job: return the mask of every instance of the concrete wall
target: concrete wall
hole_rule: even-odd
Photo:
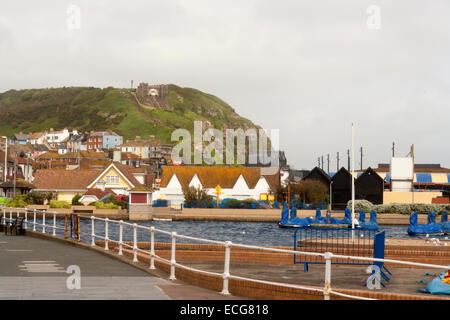
[[[442,192],[384,192],[383,197],[383,204],[400,203],[409,203],[407,204],[413,203],[432,204],[432,199],[437,197],[442,196]]]

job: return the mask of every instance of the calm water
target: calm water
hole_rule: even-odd
[[[137,222],[137,224],[149,227],[153,226],[158,229],[168,231],[176,231],[178,234],[212,240],[225,241],[230,241],[237,243],[253,245],[276,246],[293,246],[293,239],[294,229],[287,229],[279,228],[277,223],[257,222],[229,222],[207,221],[175,221],[171,222],[161,221],[149,221],[147,222]],[[408,226],[380,226],[380,231],[385,231],[388,238],[425,239],[426,235],[414,236],[407,235],[407,230]],[[91,221],[82,219],[81,224],[82,240],[90,243],[91,227]],[[119,239],[119,224],[110,220],[108,228],[110,239]],[[133,241],[133,227],[124,225],[123,230],[123,241]],[[95,235],[104,236],[105,226],[103,221],[95,220]],[[137,237],[139,241],[150,241],[150,232],[146,230],[138,230]],[[170,242],[170,237],[160,233],[155,233],[155,241],[160,242]],[[59,235],[64,235],[64,221],[57,219],[57,225],[60,229],[55,232]],[[46,233],[53,233],[52,227],[46,226]],[[177,239],[177,242],[194,242],[191,240]],[[449,236],[430,236],[443,239]],[[41,231],[42,227],[37,225],[37,231]],[[52,224],[53,221],[46,220],[47,224]]]

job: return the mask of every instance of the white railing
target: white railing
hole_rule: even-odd
[[[104,241],[104,250],[109,250],[109,241],[118,244],[118,255],[123,255],[123,246],[129,248],[133,254],[133,263],[138,262],[138,251],[150,257],[149,269],[155,269],[155,259],[170,264],[170,271],[169,280],[176,280],[175,273],[176,267],[208,275],[218,276],[223,278],[222,294],[229,295],[229,279],[243,280],[258,283],[304,290],[323,293],[325,300],[329,300],[331,295],[339,296],[352,299],[367,300],[376,300],[369,298],[345,294],[336,291],[331,288],[331,270],[332,260],[341,258],[415,266],[437,269],[449,270],[450,266],[435,265],[388,259],[382,259],[367,257],[339,255],[328,252],[322,253],[306,252],[284,249],[232,243],[231,241],[218,241],[177,234],[177,233],[158,229],[154,227],[148,227],[133,223],[122,221],[113,220],[91,216],[90,217],[78,215],[78,219],[81,217],[91,220],[91,233],[86,233],[79,229],[78,242],[82,235],[89,237],[91,246],[96,246],[96,239],[100,239]],[[313,256],[322,256],[325,260],[325,272],[324,287],[320,288],[248,278],[230,274],[231,251],[232,247],[291,254],[299,254]],[[224,246],[225,252],[223,273],[213,272],[186,266],[176,262],[176,240],[177,238]],[[2,223],[14,221],[13,212],[15,211],[18,218],[22,212],[24,215],[24,226],[26,230],[31,223],[33,232],[36,231],[36,226],[41,226],[41,233],[46,233],[46,227],[51,227],[52,231],[52,236],[56,236],[56,230],[61,229],[65,231],[65,238],[68,238],[67,214],[52,212],[47,212],[44,210],[13,208],[0,208],[3,214],[1,219]],[[155,232],[167,235],[171,237],[171,256],[170,260],[165,259],[155,254]],[[150,250],[144,250],[139,248],[137,238],[138,229],[149,232]],[[123,240],[123,231],[124,225],[133,228],[133,244],[131,245]],[[109,238],[109,223],[119,224],[119,240]],[[104,221],[104,236],[95,234],[95,221]],[[56,223],[56,218],[59,214],[65,216],[65,227],[59,227]],[[53,216],[52,225],[46,225],[46,216]],[[36,217],[37,213],[42,214],[42,223],[38,223]],[[32,223],[28,218],[29,213],[33,213],[33,218]]]

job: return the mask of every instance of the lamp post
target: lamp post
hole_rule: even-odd
[[[330,184],[330,212],[332,212],[332,187],[333,181],[331,181]]]
[[[5,136],[3,136],[1,137],[5,139],[5,154],[4,171],[4,182],[8,181],[7,180],[7,151],[8,143],[7,139],[9,139]]]

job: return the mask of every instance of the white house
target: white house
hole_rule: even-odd
[[[182,189],[186,186],[192,186],[196,188],[206,189],[209,195],[216,196],[216,186],[220,187],[219,199],[232,198],[242,200],[251,198],[255,200],[260,200],[279,185],[279,172],[272,175],[262,175],[260,167],[233,167],[211,166],[179,166],[170,167],[168,166],[163,168],[161,179],[160,190],[154,192],[153,199],[164,199],[170,201],[171,204],[179,204],[184,201],[184,197]]]

